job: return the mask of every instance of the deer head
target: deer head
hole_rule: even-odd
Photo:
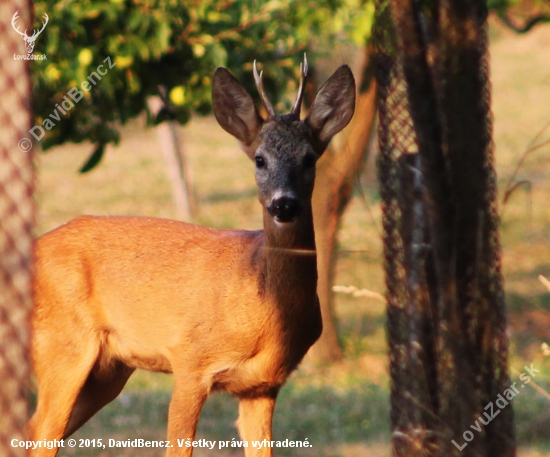
[[[355,103],[355,85],[352,73],[348,66],[343,65],[331,76],[319,90],[305,119],[300,120],[300,112],[307,74],[307,58],[300,67],[301,79],[296,100],[289,114],[277,115],[265,92],[261,72],[259,75],[254,62],[254,75],[258,91],[267,111],[268,119],[262,118],[252,99],[239,82],[225,68],[217,68],[213,82],[213,111],[220,125],[228,132],[238,139],[244,151],[254,162],[260,202],[269,215],[279,224],[291,223],[297,220],[303,208],[311,204],[315,173],[315,164],[326,148],[332,137],[347,125],[353,114]]]
[[[43,31],[47,24],[49,19],[47,14],[44,14],[45,22],[42,23],[42,28],[39,30],[34,30],[32,36],[29,37],[26,32],[28,31],[26,29],[25,32],[21,32],[18,26],[16,26],[16,22],[19,17],[19,13],[18,11],[13,15],[11,24],[15,31],[21,35],[24,40],[26,44],[26,49],[28,54],[32,53],[34,48],[35,42],[40,33]]]

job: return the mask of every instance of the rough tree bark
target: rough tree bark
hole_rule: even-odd
[[[322,336],[310,351],[310,358],[316,363],[331,363],[341,358],[341,350],[338,340],[333,308],[333,297],[332,286],[334,277],[336,256],[335,248],[337,232],[345,209],[350,200],[354,180],[359,173],[365,160],[368,142],[371,133],[376,111],[376,87],[368,57],[368,48],[364,49],[364,61],[359,81],[355,115],[344,131],[335,138],[318,163],[316,182],[313,197],[313,206],[318,268],[318,291],[324,327]]]
[[[507,360],[508,344],[496,201],[497,192],[492,132],[488,62],[487,6],[485,0],[377,0],[372,58],[375,63],[379,94],[379,169],[387,294],[387,325],[389,352],[392,457],[516,457],[513,411],[507,400],[512,400]],[[495,403],[499,411],[487,421],[484,414]],[[481,424],[478,430],[471,424]]]

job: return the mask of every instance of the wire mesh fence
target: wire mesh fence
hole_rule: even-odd
[[[31,119],[30,108],[30,79],[28,73],[28,61],[16,59],[17,55],[26,54],[25,43],[12,27],[11,22],[14,15],[18,11],[20,24],[30,24],[30,3],[24,0],[7,0],[0,3],[0,455],[10,457],[27,455],[25,449],[16,445],[24,437],[28,411],[27,403],[30,373],[28,324],[31,307],[31,268],[32,230],[34,213],[33,194],[34,176],[32,155],[29,142],[20,143],[29,131]]]
[[[382,198],[388,309],[388,330],[390,353],[392,452],[394,456],[513,456],[515,452],[512,407],[504,407],[487,421],[486,410],[510,384],[506,363],[508,350],[495,199],[496,185],[493,163],[487,52],[486,2],[478,0],[442,0],[436,1],[378,0],[373,46],[379,89],[379,174]]]

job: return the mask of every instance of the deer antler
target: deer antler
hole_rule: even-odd
[[[300,112],[304,93],[307,79],[308,68],[307,57],[305,52],[304,55],[304,62],[300,64],[300,83],[298,91],[295,102],[291,111],[291,114],[295,116],[299,121],[300,117]]]
[[[42,22],[42,27],[39,31],[35,30],[34,29],[33,34],[31,38],[35,38],[43,31],[47,24],[49,20],[49,18],[47,14],[45,12],[44,16],[45,18],[45,22]]]
[[[262,79],[263,71],[258,74],[256,60],[254,60],[253,68],[253,72],[256,85],[257,89],[262,100],[266,108],[268,113],[269,119],[275,118],[276,114],[272,104],[269,100],[265,92]]]
[[[19,13],[20,12],[16,11],[12,18],[11,24],[14,30],[18,33],[25,38],[29,38],[26,33],[26,29],[24,33],[20,31],[18,26],[16,26],[16,21],[19,17]]]

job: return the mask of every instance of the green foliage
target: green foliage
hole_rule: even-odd
[[[98,146],[82,170],[88,170],[94,167],[102,156],[102,145],[120,140],[117,126],[147,110],[147,98],[159,94],[159,86],[164,87],[172,106],[162,112],[162,120],[169,118],[184,123],[190,118],[190,113],[207,114],[211,109],[211,76],[217,66],[226,66],[242,81],[253,95],[252,61],[256,58],[263,69],[266,91],[275,102],[289,86],[293,87],[298,77],[298,61],[314,39],[330,40],[349,29],[355,29],[354,37],[358,41],[370,28],[371,9],[361,8],[361,0],[266,0],[201,0],[193,1],[161,0],[39,0],[35,2],[35,17],[49,16],[49,23],[37,43],[36,52],[45,53],[48,60],[32,62],[33,102],[38,124],[46,128],[42,145],[44,149],[69,141],[78,142],[89,140]],[[76,106],[70,107],[70,97],[65,98],[70,108],[59,118],[43,124],[62,102],[71,89]],[[150,123],[157,121],[148,115]]]
[[[489,10],[495,11],[500,14],[506,12],[507,9],[515,3],[516,3],[520,0],[487,0],[487,5]]]

